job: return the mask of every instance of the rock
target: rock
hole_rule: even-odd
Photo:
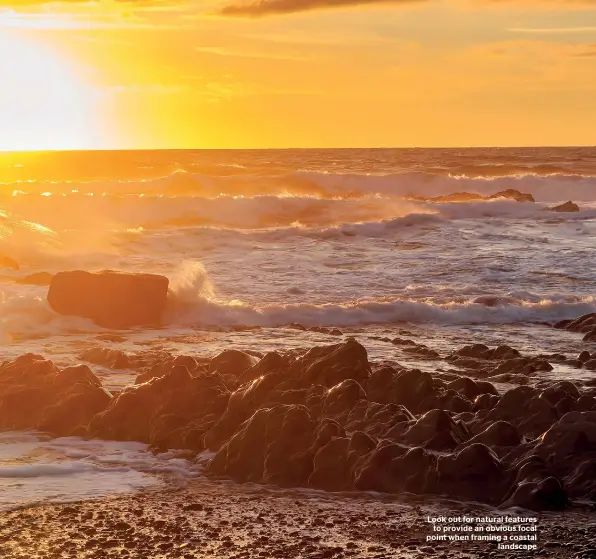
[[[9,257],[5,256],[0,256],[0,267],[13,269],[14,270],[19,270],[20,268],[19,264],[13,259]]]
[[[521,507],[526,509],[539,511],[546,510],[562,510],[566,508],[568,504],[568,497],[560,481],[554,477],[549,477],[540,481],[532,481],[521,483],[517,486],[513,494],[509,499],[502,503],[500,508]]]
[[[408,445],[415,446],[427,445],[434,450],[442,450],[453,449],[470,438],[470,435],[465,425],[457,422],[452,419],[447,411],[436,409],[428,412],[419,418],[404,434],[403,439]]]
[[[79,271],[57,273],[52,279],[47,298],[52,309],[59,314],[77,316],[90,319],[102,327],[118,329],[136,326],[154,326],[159,324],[166,305],[169,280],[164,276],[145,274],[132,274],[109,271],[94,273]]]
[[[89,424],[88,432],[89,436],[112,440],[137,441],[151,444],[160,449],[185,448],[199,451],[204,449],[203,437],[220,418],[227,406],[230,395],[220,374],[204,373],[194,378],[183,365],[175,365],[162,376],[145,383],[125,388],[111,403],[106,410],[96,415]]]
[[[499,502],[505,489],[506,475],[497,455],[484,444],[475,443],[468,446],[456,454],[440,458],[438,463],[439,485],[439,490],[443,493],[462,499],[480,500],[484,502]]]
[[[535,202],[535,200],[531,194],[523,193],[517,190],[513,189],[506,189],[508,190],[501,191],[489,196],[489,199],[504,198],[512,199],[518,202]]]
[[[576,400],[580,398],[580,394],[576,385],[568,381],[562,381],[547,388],[540,393],[539,397],[547,400],[550,404],[556,406],[562,399],[571,398],[572,400]]]
[[[258,363],[259,359],[253,356],[241,351],[231,349],[229,350],[225,350],[211,360],[209,367],[210,372],[218,372],[223,375],[231,375],[239,378],[246,370]]]
[[[116,350],[100,347],[96,347],[84,351],[80,354],[79,358],[90,363],[103,366],[114,369],[126,369],[130,367],[131,363],[128,355],[120,350]]]
[[[297,361],[296,367],[301,369],[303,379],[310,384],[320,384],[330,388],[347,379],[352,379],[363,385],[370,375],[370,366],[368,362],[367,352],[365,348],[353,338],[349,338],[346,342],[330,346],[321,346],[313,348]]]
[[[315,427],[307,407],[298,405],[279,405],[272,408],[259,409],[229,441],[225,443],[210,462],[208,468],[212,473],[228,476],[235,480],[245,482],[264,482],[284,486],[297,486],[306,484],[312,472],[313,460],[311,449]]]
[[[335,418],[341,423],[345,421],[357,402],[363,400],[367,401],[367,397],[365,392],[361,386],[354,379],[347,379],[333,387],[328,391],[323,403],[323,415],[326,417],[331,417]]]
[[[489,411],[483,423],[488,426],[489,422],[506,421],[517,427],[521,433],[533,437],[539,436],[550,428],[558,420],[558,415],[554,406],[544,398],[540,398],[536,390],[528,386],[520,386],[506,392],[499,400],[494,408]]]
[[[46,272],[39,272],[22,277],[15,280],[15,283],[27,285],[50,286],[53,276],[54,275]]]
[[[61,371],[51,362],[36,355],[28,354],[0,366],[0,429],[22,429],[41,430],[61,436],[69,436],[84,430],[94,415],[106,409],[112,400],[112,395],[102,388],[100,381],[87,366],[70,367]]]
[[[577,411],[566,414],[549,428],[544,434],[541,441],[535,448],[535,453],[545,458],[551,456],[558,460],[562,460],[572,455],[581,454],[596,450],[596,411],[581,412]]]
[[[348,467],[347,454],[350,443],[350,439],[343,437],[334,437],[318,450],[314,456],[313,465],[313,471],[308,480],[308,484],[315,487],[331,491],[337,491],[349,487],[350,484],[347,476],[348,472]]]
[[[546,208],[552,212],[579,212],[580,210],[579,206],[571,201],[568,201],[564,203],[556,206]]]
[[[511,447],[516,446],[522,443],[523,439],[516,427],[505,421],[497,421],[478,434],[471,438],[466,444],[482,443],[490,448],[497,447]]]

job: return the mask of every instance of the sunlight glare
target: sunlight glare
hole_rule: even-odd
[[[64,60],[48,46],[11,32],[0,30],[0,127],[0,150],[19,151],[33,150],[84,149],[97,145],[99,131],[94,102],[93,90],[81,81],[77,75],[75,67]]]

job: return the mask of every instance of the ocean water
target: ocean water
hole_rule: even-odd
[[[288,328],[289,324],[337,327],[366,344],[372,358],[404,361],[426,369],[437,363],[419,362],[378,338],[405,332],[445,355],[465,343],[508,343],[527,353],[575,353],[585,347],[578,335],[550,329],[543,324],[595,311],[596,148],[542,148],[538,149],[427,149],[98,152],[0,154],[0,255],[17,261],[20,269],[0,268],[0,341],[4,360],[33,350],[62,365],[72,364],[85,347],[107,345],[129,352],[163,349],[178,353],[212,355],[227,347],[264,351],[337,342],[336,337]],[[44,300],[47,288],[15,284],[21,276],[41,271],[53,273],[70,269],[114,269],[164,274],[171,279],[171,304],[160,330],[127,330],[121,342],[106,342],[97,337],[106,332],[83,319],[56,316]],[[445,203],[420,199],[462,192],[490,195],[509,188],[533,195],[535,204],[503,199]],[[108,388],[118,388],[134,380],[134,372],[93,367]],[[578,203],[580,212],[552,213],[545,208],[569,200]],[[567,378],[587,373],[558,365],[549,376]],[[145,478],[133,478],[128,486],[143,485]],[[0,458],[0,485],[6,463]]]

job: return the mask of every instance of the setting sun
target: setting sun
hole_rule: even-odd
[[[2,84],[0,91],[0,149],[13,151],[63,149],[85,149],[97,144],[97,129],[92,90],[80,81],[73,67],[45,44],[4,31],[0,31],[0,80]]]

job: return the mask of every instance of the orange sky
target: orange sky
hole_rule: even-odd
[[[290,0],[231,1],[136,0],[48,3],[38,0],[0,0],[0,149],[335,147],[512,145],[596,145],[596,0],[566,0]]]

